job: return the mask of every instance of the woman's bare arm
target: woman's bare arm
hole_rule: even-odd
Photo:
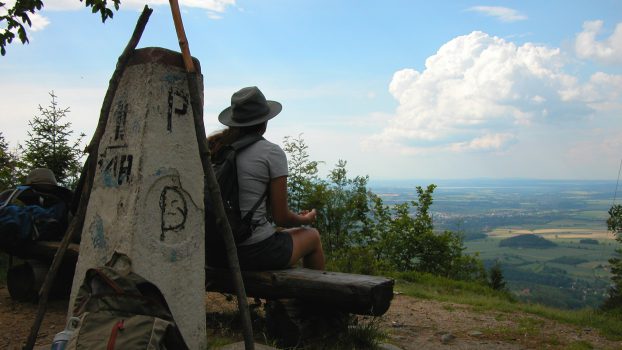
[[[303,214],[298,214],[291,211],[288,206],[287,189],[287,176],[283,176],[272,179],[270,183],[270,194],[272,215],[275,221],[278,226],[288,227],[311,224],[315,220],[316,212],[314,209]]]

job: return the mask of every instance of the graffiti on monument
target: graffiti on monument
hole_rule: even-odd
[[[187,93],[181,90],[170,87],[168,94],[168,102],[167,125],[167,131],[172,132],[173,117],[173,113],[180,116],[186,115],[188,112],[189,97]]]
[[[114,140],[124,140],[125,135],[126,131],[126,124],[128,109],[128,104],[123,102],[119,102],[115,110],[114,115],[115,129],[114,127],[115,133]]]
[[[114,187],[122,185],[124,183],[129,183],[132,171],[133,159],[134,158],[132,154],[121,153],[113,154],[116,152],[112,152],[118,147],[108,147],[104,152],[99,155],[98,164],[99,169],[102,173],[104,184],[108,187]]]
[[[166,233],[171,232],[169,231],[178,232],[184,229],[188,214],[188,207],[182,191],[180,188],[172,186],[165,186],[162,191],[160,197],[159,205],[161,212],[161,229],[160,240],[164,241],[166,237]]]

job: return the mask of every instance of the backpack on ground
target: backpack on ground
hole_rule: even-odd
[[[268,188],[247,214],[242,217],[239,202],[239,189],[236,158],[237,153],[258,141],[264,138],[259,135],[250,135],[244,137],[237,141],[220,149],[217,154],[212,155],[212,162],[215,175],[218,182],[225,211],[236,243],[241,243],[250,237],[254,228],[252,218],[254,213],[267,195]],[[209,193],[205,193],[206,215],[206,240],[212,244],[218,244],[222,245],[223,239],[219,227],[216,222],[213,203],[209,199]]]
[[[68,343],[67,350],[109,350],[118,349],[181,350],[188,349],[178,329],[164,298],[157,287],[132,271],[125,275],[110,267],[99,267],[88,270],[82,285],[79,289],[75,304],[74,315],[80,318],[79,324]]]
[[[71,191],[66,189],[53,191],[44,189],[34,185],[21,185],[12,190],[7,190],[0,195],[0,248],[10,252],[24,246],[30,242],[40,240],[60,240],[67,228],[69,217],[69,202],[71,198]]]

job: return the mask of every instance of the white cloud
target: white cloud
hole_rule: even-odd
[[[42,30],[50,24],[50,23],[49,19],[36,13],[29,16],[31,20],[32,25],[30,28],[33,32]]]
[[[475,6],[468,9],[470,11],[481,13],[488,16],[494,17],[498,19],[503,22],[513,22],[517,21],[526,20],[527,16],[514,9],[509,8],[505,7],[493,6]]]
[[[515,136],[509,133],[502,133],[498,134],[487,134],[476,138],[467,142],[462,142],[451,144],[449,147],[450,150],[459,152],[466,151],[487,151],[492,150],[496,151],[504,148],[508,146],[516,140]]]
[[[500,151],[520,140],[515,135],[525,128],[534,128],[541,124],[555,123],[560,124],[584,120],[598,111],[622,109],[622,76],[595,73],[588,82],[582,85],[576,77],[566,74],[563,70],[567,63],[559,49],[527,43],[521,46],[481,32],[474,32],[468,35],[457,37],[443,45],[437,52],[426,60],[425,69],[421,72],[411,69],[405,69],[395,72],[388,89],[399,103],[395,115],[388,120],[382,131],[363,143],[369,145],[383,144],[408,154],[430,151]]]
[[[622,63],[622,23],[618,23],[613,33],[607,38],[601,41],[597,41],[597,37],[602,31],[603,21],[598,20],[596,21],[586,21],[583,25],[583,31],[576,36],[575,45],[575,50],[578,57],[585,59],[592,59],[599,62],[610,64],[617,64]]]

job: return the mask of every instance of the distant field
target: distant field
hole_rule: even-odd
[[[614,241],[614,238],[612,234],[606,230],[602,230],[581,228],[569,228],[561,227],[559,228],[533,229],[535,230],[521,229],[498,228],[486,233],[490,237],[507,238],[522,234],[535,234],[540,235],[549,240],[564,239],[572,238],[576,239],[589,238],[600,240],[607,240]]]
[[[555,229],[522,230],[518,229],[496,229],[490,232],[488,238],[464,242],[468,253],[478,253],[480,258],[485,261],[496,261],[500,263],[511,289],[516,292],[527,289],[534,290],[542,290],[542,285],[556,288],[569,298],[564,304],[556,305],[557,300],[541,294],[534,294],[518,297],[529,301],[533,298],[538,298],[534,301],[562,307],[580,308],[583,304],[597,307],[604,300],[611,277],[608,267],[608,259],[615,255],[615,250],[619,245],[607,231],[592,231],[588,232],[584,229],[559,228]],[[535,233],[557,244],[557,247],[545,249],[527,249],[521,248],[499,247],[499,242],[509,237],[526,233]],[[582,238],[589,238],[597,240],[600,244],[582,244],[578,242]],[[560,261],[570,261],[570,263],[560,263]],[[573,259],[579,262],[572,264]]]

